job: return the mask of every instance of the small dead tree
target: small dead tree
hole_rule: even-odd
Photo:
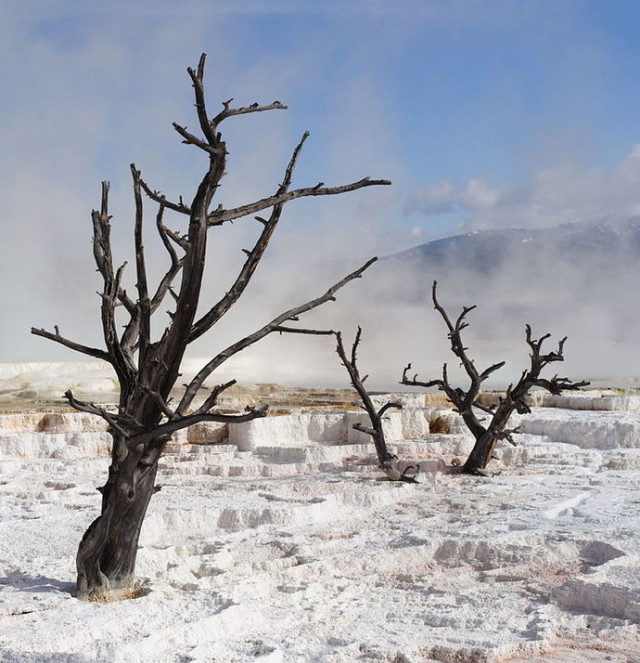
[[[81,353],[110,363],[118,378],[120,391],[116,411],[76,399],[70,390],[64,396],[74,409],[103,417],[114,442],[106,485],[99,489],[102,494],[101,513],[84,534],[77,553],[77,595],[90,598],[125,595],[134,588],[134,569],[140,530],[152,494],[160,488],[155,483],[159,459],[173,432],[203,421],[237,423],[265,416],[267,406],[235,415],[223,414],[215,409],[220,394],[234,384],[234,380],[213,387],[201,401],[196,399],[207,380],[225,361],[273,332],[286,331],[284,324],[335,298],[335,293],[368,269],[375,257],[339,281],[318,297],[285,311],[260,328],[227,347],[206,363],[185,387],[176,403],[171,403],[171,394],[180,376],[180,366],[188,346],[214,327],[244,293],[277,227],[285,203],[300,197],[334,195],[391,182],[366,178],[342,186],[326,187],[322,182],[307,188],[291,189],[293,171],[309,133],[305,133],[292,154],[275,194],[235,208],[211,207],[226,169],[227,148],[219,130],[224,122],[237,116],[287,108],[278,101],[266,105],[232,106],[232,99],[224,103],[222,110],[211,118],[206,108],[204,83],[205,57],[203,53],[196,70],[187,69],[195,92],[195,106],[201,136],[174,122],[174,128],[186,144],[204,152],[209,162],[189,204],[181,198],[172,201],[146,184],[135,165],[131,166],[135,207],[134,229],[136,293],[132,298],[123,285],[124,264],[116,268],[110,242],[109,183],[103,182],[101,208],[92,212],[94,259],[102,279],[101,315],[105,349],[87,346],[62,336],[56,325],[53,332],[35,328],[30,331]],[[255,217],[262,229],[235,279],[218,302],[198,314],[206,257],[209,231],[231,221],[259,214],[268,209],[270,213]],[[143,237],[144,195],[156,205],[155,227],[168,256],[169,267],[154,288],[149,282]],[[159,338],[152,338],[152,318],[169,295],[174,304],[169,323]],[[187,219],[187,233],[174,232],[164,222],[167,212]]]
[[[398,402],[388,402],[378,409],[374,404],[364,384],[369,375],[361,376],[357,364],[357,350],[361,339],[362,331],[359,326],[349,356],[344,346],[341,332],[334,332],[337,343],[337,352],[350,377],[351,384],[358,394],[362,402],[362,408],[366,411],[371,423],[371,427],[358,423],[353,424],[353,428],[372,437],[375,447],[380,467],[390,480],[414,482],[419,466],[409,466],[401,473],[393,462],[398,458],[388,451],[383,425],[384,415],[391,409],[401,409],[402,405]],[[412,469],[417,470],[413,476],[409,476],[407,472]]]
[[[476,306],[464,307],[454,323],[437,300],[437,282],[433,281],[432,298],[434,307],[445,322],[452,352],[460,361],[470,381],[467,391],[457,387],[452,387],[449,381],[446,362],[443,366],[443,378],[425,382],[419,381],[416,375],[409,377],[412,365],[408,364],[403,371],[401,384],[427,388],[436,386],[446,394],[476,440],[472,451],[461,469],[467,473],[486,475],[486,468],[491,459],[497,442],[504,439],[515,446],[513,434],[518,432],[518,428],[508,430],[507,426],[513,411],[523,415],[531,412],[525,397],[533,387],[540,387],[555,395],[567,390],[577,390],[589,384],[585,381],[575,382],[563,377],[541,378],[540,374],[547,365],[564,360],[564,345],[567,337],[560,340],[557,350],[546,353],[542,352],[543,343],[550,337],[550,333],[534,340],[530,325],[525,326],[526,341],[530,349],[530,367],[524,371],[516,384],[511,384],[496,406],[488,407],[478,402],[481,386],[489,377],[504,365],[504,361],[492,365],[480,372],[469,357],[460,334],[468,325],[466,317]],[[488,416],[488,420],[479,418],[477,414],[478,410]]]

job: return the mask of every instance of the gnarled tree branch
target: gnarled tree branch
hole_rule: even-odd
[[[31,328],[31,333],[53,341],[82,354],[111,363],[111,358],[109,354],[103,350],[74,342],[60,335],[57,325],[53,333],[41,328]]]
[[[378,259],[374,257],[359,268],[333,285],[322,295],[303,304],[290,309],[276,317],[260,329],[229,346],[213,358],[199,371],[186,388],[181,402],[178,408],[178,413],[184,414],[191,404],[195,396],[207,378],[220,366],[230,358],[239,352],[254,344],[266,336],[274,332],[290,331],[282,323],[298,320],[299,316],[329,301],[334,301],[336,292],[353,280],[361,277],[365,271]]]
[[[262,219],[263,229],[253,249],[249,252],[246,260],[234,283],[221,300],[193,325],[189,340],[191,342],[207,332],[233,305],[242,295],[252,278],[258,265],[261,260],[277,226],[283,209],[283,203],[274,205],[269,220]],[[286,169],[283,181],[276,195],[285,193],[290,186],[294,169],[303,146],[309,135],[307,131],[295,149]]]
[[[390,180],[377,180],[366,177],[346,185],[331,187],[325,187],[322,182],[312,187],[298,189],[271,196],[249,204],[232,209],[218,209],[211,213],[208,218],[209,225],[214,226],[242,217],[256,214],[272,206],[284,204],[292,200],[302,197],[337,195],[371,186],[382,186],[391,184]]]

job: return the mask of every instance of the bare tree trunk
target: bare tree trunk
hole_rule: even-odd
[[[81,541],[76,557],[78,594],[82,597],[105,598],[132,591],[140,531],[151,497],[156,490],[155,482],[160,454],[166,443],[165,439],[154,440],[148,445],[141,445],[120,462],[117,450],[126,447],[126,441],[115,433],[112,460],[106,484],[101,488],[102,496],[101,514],[90,526]],[[149,453],[148,449],[154,449],[155,453]]]
[[[506,439],[515,445],[510,434],[517,431],[507,431],[505,430],[511,415],[515,409],[515,406],[505,406],[502,411],[496,410],[492,418],[490,426],[486,429],[482,429],[476,432],[475,436],[476,440],[472,450],[463,466],[463,471],[472,474],[482,474],[493,457],[495,448],[499,440]]]
[[[497,438],[487,431],[477,439],[469,456],[462,467],[465,473],[475,474],[480,473],[486,468],[492,457],[495,446],[497,442]]]

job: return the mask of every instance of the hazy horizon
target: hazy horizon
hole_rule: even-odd
[[[90,210],[99,205],[100,181],[110,180],[116,262],[131,261],[132,207],[129,163],[134,162],[154,189],[189,200],[202,172],[202,155],[181,143],[170,123],[195,127],[192,92],[185,68],[196,65],[201,52],[208,52],[207,95],[210,112],[232,96],[238,104],[282,100],[290,109],[232,120],[224,127],[230,158],[219,201],[230,207],[273,193],[291,152],[305,130],[312,132],[296,170],[295,186],[340,184],[367,176],[392,179],[394,186],[289,204],[246,304],[191,353],[201,357],[289,306],[321,294],[338,272],[326,265],[356,267],[372,255],[387,255],[445,236],[489,228],[538,228],[602,218],[625,218],[640,213],[640,88],[636,80],[640,51],[632,29],[640,17],[640,6],[629,0],[607,7],[597,0],[545,2],[402,0],[392,4],[366,0],[297,3],[287,0],[224,2],[115,2],[103,5],[27,1],[0,5],[0,63],[6,96],[0,110],[0,143],[4,157],[0,182],[0,257],[2,324],[0,362],[80,360],[84,357],[29,333],[30,327],[59,328],[65,336],[91,344],[100,343],[98,280],[92,260]],[[368,285],[366,277],[310,318],[319,326],[343,325],[346,333],[364,324],[363,360],[390,376],[411,359],[435,366],[448,359],[439,324],[428,304],[412,309],[359,308]],[[556,310],[557,328],[539,330],[564,336],[563,319],[573,323],[567,348],[567,371],[597,367],[640,371],[634,360],[607,341],[615,335],[607,312],[595,309],[577,324],[568,310]],[[250,218],[220,232],[213,228],[206,302],[222,292],[242,261],[244,248],[257,231]],[[313,373],[313,361],[320,368],[328,351],[318,340],[296,351],[270,338],[258,362],[273,369]],[[505,337],[520,348],[524,319],[505,322]],[[628,284],[614,296],[622,312],[633,307],[634,287]],[[495,289],[476,303],[481,308],[498,299]],[[500,288],[500,302],[510,305],[514,292]],[[164,256],[158,244],[152,267],[161,269]],[[148,205],[149,227],[155,212]]]

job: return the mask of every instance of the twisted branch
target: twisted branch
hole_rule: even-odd
[[[327,302],[335,300],[335,293],[353,280],[361,277],[365,271],[378,259],[374,257],[359,268],[333,285],[322,295],[303,304],[290,309],[276,317],[263,327],[226,348],[207,363],[192,380],[186,389],[178,409],[178,414],[183,414],[191,404],[195,396],[209,375],[232,356],[257,342],[269,334],[279,331],[289,331],[286,327],[281,326],[286,322],[297,320],[300,315],[318,307]]]

